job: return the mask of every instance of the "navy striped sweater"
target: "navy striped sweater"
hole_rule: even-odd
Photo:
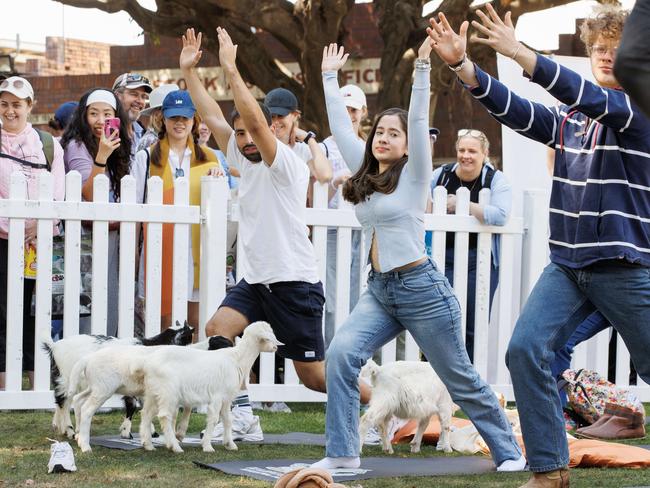
[[[538,55],[532,79],[562,103],[552,109],[518,96],[501,83],[476,67],[478,86],[471,88],[471,93],[497,120],[523,135],[555,149],[555,161],[550,206],[550,248],[552,262],[578,269],[601,260],[620,259],[650,267],[650,122],[637,108],[623,91],[602,88],[542,55]]]

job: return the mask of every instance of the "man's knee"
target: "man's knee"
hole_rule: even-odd
[[[248,319],[242,314],[236,310],[229,307],[221,307],[213,315],[206,324],[205,329],[207,337],[218,335],[223,336],[233,341],[236,336],[240,335],[248,324]]]
[[[310,363],[299,365],[295,365],[297,373],[304,386],[311,390],[326,393],[326,386],[324,362],[318,362],[316,363]]]

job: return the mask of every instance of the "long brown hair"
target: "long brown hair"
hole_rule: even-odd
[[[382,117],[390,115],[397,115],[408,140],[408,112],[400,108],[390,108],[379,114],[367,138],[363,162],[359,170],[350,178],[346,181],[343,187],[343,197],[354,204],[364,202],[373,192],[379,192],[385,194],[389,194],[396,190],[402,170],[408,159],[406,155],[392,164],[390,168],[380,174],[378,161],[372,153],[372,146],[377,127]]]
[[[205,152],[201,147],[198,141],[199,139],[199,129],[200,119],[196,112],[193,117],[193,126],[191,131],[192,139],[194,143],[196,161],[201,162],[207,162],[207,157]],[[162,165],[162,156],[159,142],[154,145],[151,151],[151,160],[154,165],[161,167]],[[163,120],[158,136],[159,141],[160,140],[164,139],[166,135],[166,127]]]

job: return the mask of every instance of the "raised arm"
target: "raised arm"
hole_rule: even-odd
[[[235,105],[241,119],[259,151],[265,164],[271,166],[275,160],[277,147],[277,139],[269,126],[257,101],[250,92],[242,78],[236,66],[236,54],[237,46],[233,44],[229,35],[225,29],[218,27],[217,32],[220,47],[219,52],[220,63],[223,68],[232,91]]]
[[[408,143],[409,159],[408,170],[409,178],[413,181],[430,183],[432,170],[431,144],[429,134],[430,76],[430,56],[433,42],[428,36],[421,45],[418,51],[418,57],[415,62],[415,76],[412,88],[408,116]]]
[[[333,43],[323,48],[322,75],[325,99],[329,125],[341,154],[349,169],[354,173],[361,167],[365,150],[365,144],[355,133],[354,129],[342,96],[340,92],[337,77],[338,70],[344,65],[348,57],[342,46],[338,48],[337,44]]]
[[[319,143],[315,139],[314,137],[310,137],[307,143],[307,146],[311,154],[312,158],[307,162],[311,173],[319,183],[328,183],[332,178],[332,165],[321,148]],[[296,139],[302,143],[309,133],[296,126],[295,131]]]
[[[545,106],[517,96],[504,85],[484,72],[467,58],[466,49],[467,21],[461,24],[458,34],[452,29],[445,16],[441,13],[438,21],[431,19],[431,27],[426,31],[434,42],[433,49],[436,53],[458,76],[460,80],[476,99],[500,122],[525,136],[544,144],[554,146],[557,125],[555,112]],[[529,54],[533,52],[523,47],[518,53],[511,52],[522,67],[533,71],[536,65],[531,62]],[[508,14],[505,20],[511,25]]]
[[[194,28],[187,29],[186,34],[182,36],[183,46],[179,59],[179,63],[182,74],[193,102],[198,112],[202,119],[210,129],[221,151],[226,155],[229,139],[233,131],[226,119],[219,105],[209,94],[205,88],[198,75],[195,68],[199,61],[202,55],[201,44],[202,34],[195,35]]]

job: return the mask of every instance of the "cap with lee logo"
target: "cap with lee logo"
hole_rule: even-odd
[[[188,91],[182,90],[176,90],[167,94],[163,100],[162,105],[162,110],[164,118],[170,118],[178,116],[188,118],[192,118],[196,111]]]
[[[277,88],[268,92],[264,100],[264,105],[266,105],[272,115],[285,116],[292,112],[298,111],[298,101],[295,95],[290,91],[284,88]]]

